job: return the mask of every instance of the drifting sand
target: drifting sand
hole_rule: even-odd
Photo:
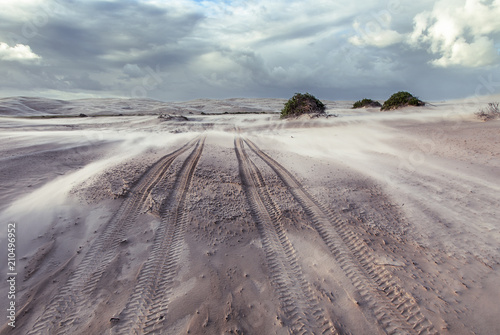
[[[16,328],[4,324],[1,334],[350,334],[500,334],[500,266],[500,121],[480,122],[472,117],[479,105],[445,102],[426,107],[382,113],[375,109],[349,110],[349,102],[327,102],[328,112],[339,117],[283,121],[275,114],[226,115],[222,113],[277,112],[283,100],[257,99],[202,100],[171,104],[148,101],[98,100],[56,101],[34,98],[0,99],[0,128],[0,215],[2,223],[17,223],[17,249]],[[79,118],[47,118],[65,114],[122,115]],[[1,284],[2,309],[6,312],[8,288],[5,281]],[[158,119],[158,114],[183,114],[188,120],[179,117]],[[6,227],[0,233],[1,245],[6,246]],[[6,257],[1,256],[0,268],[7,269]],[[18,115],[43,118],[14,118]]]

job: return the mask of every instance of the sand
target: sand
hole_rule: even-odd
[[[500,268],[500,121],[480,122],[472,115],[484,102],[442,102],[422,107],[386,112],[370,109],[348,110],[349,102],[326,102],[331,117],[282,121],[277,114],[284,101],[279,99],[234,99],[163,103],[146,100],[91,100],[59,101],[37,98],[0,98],[0,182],[1,254],[0,267],[7,277],[7,223],[16,223],[16,305],[15,329],[2,320],[2,334],[499,334]],[[9,285],[5,280],[0,285],[2,308],[7,316]],[[184,116],[158,118],[159,114]]]

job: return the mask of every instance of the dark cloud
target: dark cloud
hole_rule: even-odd
[[[58,17],[54,18],[45,26],[40,29],[39,36],[34,40],[33,44],[52,57],[73,60],[83,59],[105,63],[139,61],[142,53],[146,59],[151,58],[151,53],[162,53],[171,45],[175,45],[178,41],[190,33],[197,21],[201,19],[200,14],[177,15],[166,10],[149,5],[141,4],[135,1],[122,1],[113,3],[76,2],[70,9],[70,16]],[[107,55],[112,56],[119,53],[122,58],[106,58]]]
[[[174,100],[208,97],[217,98],[237,96],[285,97],[297,91],[309,91],[330,99],[355,99],[365,96],[383,99],[395,91],[403,89],[411,91],[425,99],[437,99],[473,95],[481,76],[486,77],[499,69],[497,65],[473,69],[460,66],[440,68],[430,63],[436,56],[428,53],[428,44],[406,43],[414,28],[412,19],[425,10],[433,10],[434,2],[426,1],[410,4],[403,9],[375,1],[355,1],[342,5],[325,2],[315,5],[304,1],[200,2],[188,0],[170,1],[129,0],[121,1],[82,1],[32,0],[28,2],[6,4],[0,14],[0,42],[12,47],[22,43],[24,50],[32,50],[33,61],[5,57],[0,62],[2,92],[19,92],[24,95],[60,92],[59,96],[81,93],[104,96],[146,96],[159,99]]]

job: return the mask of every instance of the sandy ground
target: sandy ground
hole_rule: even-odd
[[[500,334],[500,223],[500,121],[480,122],[472,117],[479,105],[446,101],[428,107],[381,113],[374,109],[350,110],[348,102],[327,102],[328,112],[336,117],[283,121],[275,114],[222,114],[234,112],[276,112],[284,101],[269,99],[204,100],[166,104],[148,101],[99,100],[67,102],[30,98],[9,98],[0,100],[0,218],[2,223],[0,267],[7,278],[7,224],[16,223],[16,299],[8,299],[10,286],[3,280],[0,285],[1,307],[7,317],[10,300],[16,303],[15,329],[3,315],[1,334],[470,334]],[[102,116],[96,117],[48,118],[70,112]],[[181,114],[188,118],[157,118],[160,113]]]

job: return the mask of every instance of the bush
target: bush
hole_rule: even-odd
[[[488,103],[488,107],[480,109],[479,112],[475,113],[476,116],[480,119],[484,121],[489,121],[500,117],[499,103],[497,102]]]
[[[365,97],[365,99],[357,101],[354,103],[352,109],[354,109],[366,107],[381,107],[382,105],[378,102],[371,99],[366,99]]]
[[[284,105],[284,107],[281,111],[281,118],[287,118],[293,116],[298,116],[303,114],[314,113],[325,113],[325,107],[323,103],[311,94],[307,93],[303,94],[297,92],[293,97],[288,100]]]
[[[381,109],[382,110],[391,110],[403,107],[410,105],[415,106],[424,106],[425,104],[424,102],[415,97],[411,94],[405,91],[401,91],[392,95],[387,101],[385,101]]]

